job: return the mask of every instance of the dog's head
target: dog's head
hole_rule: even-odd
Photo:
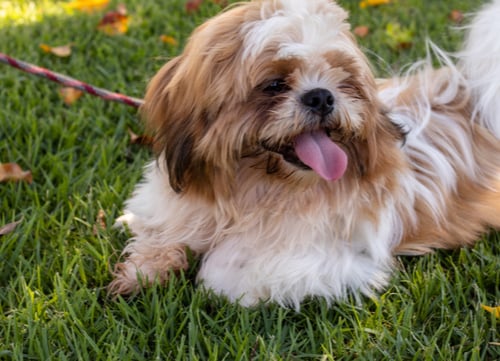
[[[183,53],[166,64],[152,80],[147,91],[143,112],[156,137],[155,149],[161,159],[166,161],[171,185],[177,192],[192,191],[211,196],[230,192],[235,175],[243,166],[283,182],[347,182],[371,177],[394,164],[390,150],[399,144],[402,136],[398,128],[388,120],[378,99],[375,82],[366,58],[359,49],[346,21],[347,13],[333,2],[326,0],[258,0],[236,6],[200,26],[192,35]]]

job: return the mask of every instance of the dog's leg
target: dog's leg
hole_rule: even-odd
[[[153,162],[146,171],[144,182],[138,185],[133,195],[127,202],[124,215],[117,220],[118,225],[126,224],[133,235],[132,242],[127,245],[123,252],[125,260],[115,266],[113,273],[114,279],[110,285],[109,290],[111,294],[129,294],[137,291],[143,286],[147,286],[156,281],[163,283],[167,281],[172,271],[185,270],[189,267],[187,253],[188,249],[192,250],[193,254],[198,255],[206,251],[210,245],[211,233],[214,228],[214,224],[209,207],[199,201],[195,202],[173,192],[168,183],[168,176]]]

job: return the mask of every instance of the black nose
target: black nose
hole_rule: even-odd
[[[334,107],[334,97],[332,93],[328,90],[323,88],[318,88],[311,90],[302,95],[301,99],[302,103],[316,113],[323,116],[327,115],[333,111]]]

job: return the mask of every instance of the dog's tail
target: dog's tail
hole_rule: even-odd
[[[500,139],[500,19],[500,0],[493,0],[493,2],[486,5],[476,14],[468,28],[463,51],[459,53],[460,61],[460,66],[470,86],[473,99],[473,104],[475,104],[474,115],[480,115],[479,117],[475,117],[480,123],[491,131],[496,137]]]

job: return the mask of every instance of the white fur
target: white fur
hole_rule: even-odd
[[[468,28],[469,30],[463,51],[458,54],[461,59],[460,64],[467,79],[474,98],[475,108],[475,112],[481,114],[481,124],[490,129],[497,138],[500,138],[500,123],[499,119],[500,109],[500,71],[500,42],[499,38],[500,30],[500,0],[494,0],[492,3],[488,4],[475,16],[474,20]]]
[[[320,204],[315,212],[325,213],[316,215],[326,222],[303,219],[297,215],[285,220],[280,216],[280,225],[272,224],[274,219],[267,219],[267,225],[256,225],[266,229],[240,233],[226,237],[223,242],[205,255],[199,275],[205,286],[227,295],[233,301],[240,299],[241,304],[248,306],[253,305],[260,300],[269,300],[298,308],[302,300],[309,296],[321,296],[328,300],[345,298],[348,293],[359,291],[370,296],[373,290],[377,290],[386,284],[392,260],[390,252],[390,244],[392,240],[392,227],[382,225],[377,230],[371,222],[356,220],[356,225],[349,239],[339,239],[334,237],[335,231],[327,220],[331,211],[327,204]],[[263,223],[262,218],[254,223]]]
[[[138,185],[133,195],[127,202],[124,215],[117,219],[117,225],[126,224],[135,234],[134,241],[127,246],[124,252],[136,252],[139,247],[160,249],[167,243],[184,244],[188,246],[195,252],[204,252],[209,246],[213,235],[206,231],[213,229],[214,219],[212,209],[200,202],[196,202],[196,206],[184,200],[182,196],[175,193],[171,188],[165,171],[155,160],[146,167],[144,181]],[[155,274],[151,274],[149,279],[154,279]]]
[[[321,296],[329,300],[345,298],[348,294],[360,292],[372,296],[374,290],[380,290],[387,282],[392,264],[391,249],[398,236],[396,216],[388,211],[381,218],[385,221],[376,227],[370,221],[355,219],[358,212],[354,196],[349,209],[343,209],[341,214],[336,214],[327,202],[319,202],[308,214],[292,208],[284,219],[282,211],[256,210],[255,205],[243,204],[235,200],[241,208],[236,216],[228,214],[227,210],[206,209],[196,200],[184,199],[169,189],[167,175],[159,170],[156,163],[151,163],[147,168],[144,182],[138,186],[133,196],[127,203],[125,215],[118,220],[126,223],[136,236],[124,251],[130,254],[138,255],[180,243],[187,245],[196,252],[205,252],[198,278],[204,286],[226,295],[232,301],[239,300],[242,305],[250,306],[260,301],[272,301],[298,309],[301,301],[308,296]],[[135,278],[137,270],[144,279],[154,280],[156,271],[150,268],[147,263],[127,263],[127,277]],[[344,237],[337,230],[352,228],[352,232]],[[218,218],[216,228],[213,217],[216,213]],[[311,196],[304,193],[304,200]],[[203,232],[207,230],[214,230],[208,234]]]
[[[325,47],[339,48],[348,43],[348,39],[343,39],[342,31],[348,29],[349,25],[345,21],[347,14],[344,10],[331,11],[332,8],[339,9],[335,4],[326,2],[295,0],[274,0],[263,4],[261,12],[262,19],[256,22],[251,22],[245,25],[240,32],[244,35],[244,47],[245,51],[243,58],[251,60],[268,49],[275,49],[276,44],[280,44],[276,57],[278,59],[290,57],[309,57],[310,53],[324,51]]]

